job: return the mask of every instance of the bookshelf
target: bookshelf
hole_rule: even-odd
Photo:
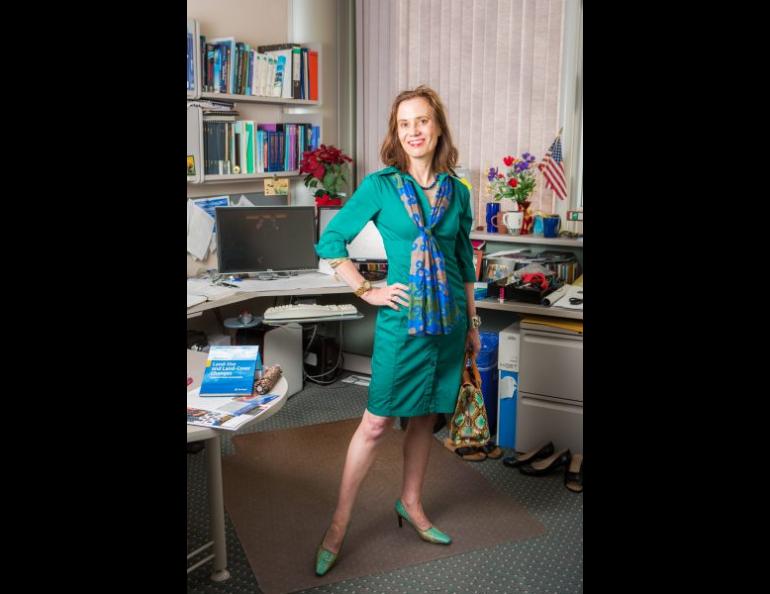
[[[303,43],[298,45],[316,53],[317,75],[317,100],[217,92],[203,90],[204,49],[201,45],[201,35],[205,35],[196,19],[187,20],[188,44],[187,134],[188,160],[188,184],[221,184],[237,182],[254,182],[269,178],[295,178],[300,176],[299,169],[266,172],[215,174],[206,173],[206,142],[204,138],[204,123],[207,119],[201,108],[189,102],[224,101],[233,103],[233,109],[239,112],[238,120],[253,121],[255,125],[264,124],[307,124],[318,128],[317,143],[322,143],[321,115],[319,109],[323,103],[321,43]],[[189,166],[190,155],[194,160],[194,173]],[[249,49],[256,50],[258,45],[251,45]],[[189,82],[191,70],[193,81]],[[191,33],[193,38],[191,44],[189,38]],[[192,59],[188,58],[192,50]],[[206,42],[213,41],[206,37]]]

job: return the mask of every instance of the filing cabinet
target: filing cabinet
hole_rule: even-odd
[[[520,396],[517,413],[516,438],[516,451],[528,451],[551,440],[557,449],[568,448],[574,453],[583,451],[583,344],[582,333],[530,322],[525,320],[520,323],[521,334],[520,357]]]

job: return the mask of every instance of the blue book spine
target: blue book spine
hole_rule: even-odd
[[[247,76],[246,95],[252,95],[253,80],[254,58],[254,52],[249,50],[248,55],[248,63]]]

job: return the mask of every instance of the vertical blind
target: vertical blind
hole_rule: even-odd
[[[400,91],[425,84],[436,90],[444,102],[453,139],[459,151],[459,165],[469,171],[473,187],[474,213],[483,212],[490,199],[485,190],[489,166],[504,167],[501,157],[529,152],[541,160],[559,131],[559,108],[565,0],[356,0],[357,52],[357,181],[383,166],[379,157],[379,149],[386,132],[388,115],[393,100]],[[537,189],[532,199],[532,209],[554,212],[556,199],[538,171]],[[476,214],[477,226],[485,218]]]

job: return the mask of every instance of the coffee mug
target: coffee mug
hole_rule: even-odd
[[[486,218],[487,232],[492,233],[498,233],[498,218],[500,210],[500,202],[493,202],[491,203],[487,203],[486,208]]]
[[[532,235],[543,236],[543,214],[535,214],[534,218],[534,222],[532,230]]]
[[[544,237],[548,237],[553,238],[558,237],[560,229],[561,220],[559,215],[554,215],[550,216],[543,216],[543,233]]]
[[[502,219],[503,223],[507,228],[510,235],[519,235],[523,224],[524,213],[520,211],[511,211],[503,213]]]

